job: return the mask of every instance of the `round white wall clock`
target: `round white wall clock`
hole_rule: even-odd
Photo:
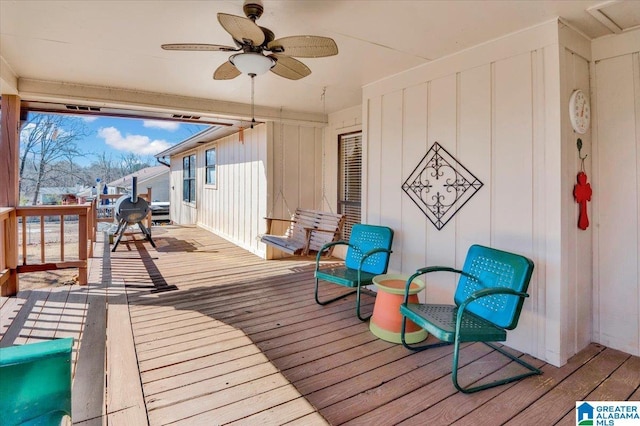
[[[580,90],[575,90],[570,97],[569,106],[570,120],[574,131],[580,134],[584,134],[588,131],[590,123],[590,107],[588,97]]]

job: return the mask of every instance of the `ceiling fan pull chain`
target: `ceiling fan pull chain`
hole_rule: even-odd
[[[256,123],[255,116],[254,93],[254,89],[255,79],[256,74],[249,74],[251,78],[251,114],[252,118],[251,123],[251,129],[253,129],[254,125],[255,121]]]

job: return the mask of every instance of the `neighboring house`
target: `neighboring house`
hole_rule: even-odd
[[[169,189],[169,168],[163,165],[158,165],[144,168],[123,177],[107,183],[108,194],[126,194],[131,192],[132,184],[132,178],[137,176],[137,188],[139,193],[147,193],[147,188],[151,188],[152,198],[151,202],[167,202],[170,200]]]
[[[66,203],[71,204],[71,200],[76,198],[76,194],[82,190],[83,188],[79,186],[73,187],[46,187],[40,188],[38,196],[37,204],[46,205],[58,205]]]
[[[518,328],[509,335],[508,345],[559,366],[592,341],[639,355],[640,351],[640,307],[637,302],[640,283],[637,274],[640,220],[638,216],[640,129],[637,107],[640,97],[638,32],[590,41],[561,22],[553,21],[536,26],[390,77],[364,87],[362,105],[331,114],[325,127],[274,120],[218,140],[208,139],[205,131],[160,154],[171,161],[172,217],[175,222],[197,224],[265,257],[274,256],[256,239],[264,230],[264,216],[283,217],[298,207],[337,210],[344,173],[339,143],[343,136],[362,131],[362,222],[391,226],[396,231],[390,270],[408,274],[425,265],[461,265],[469,244],[478,243],[524,254],[537,262],[529,294]],[[434,141],[438,143],[484,185],[439,230],[403,189]],[[577,228],[578,206],[572,197],[577,174],[582,168],[576,143],[578,136],[582,141],[582,155],[589,154],[583,165],[591,180],[599,179],[588,207],[593,225],[584,231]],[[591,95],[593,118],[590,131],[575,134],[569,119],[569,99],[575,88]],[[425,293],[434,302],[450,300],[453,277],[430,275]]]

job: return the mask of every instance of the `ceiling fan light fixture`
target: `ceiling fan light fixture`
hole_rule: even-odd
[[[239,70],[243,73],[250,75],[260,75],[265,73],[271,69],[276,63],[274,59],[255,52],[248,52],[232,55],[228,60]]]

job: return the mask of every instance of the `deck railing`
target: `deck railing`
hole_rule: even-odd
[[[92,255],[95,232],[93,205],[88,203],[77,205],[32,206],[21,206],[14,208],[0,207],[0,284],[3,296],[9,296],[18,292],[17,279],[10,276],[22,273],[74,268],[78,269],[77,284],[86,285],[88,281],[87,274],[88,258]],[[77,233],[77,253],[73,254],[69,253],[67,236]],[[72,229],[68,229],[66,220],[69,216],[77,218],[77,231],[75,219]],[[39,254],[32,248],[39,246]]]
[[[86,285],[88,281],[87,273],[88,259],[92,256],[93,244],[96,240],[98,222],[114,222],[115,200],[123,195],[101,194],[91,203],[71,205],[0,207],[0,285],[2,297],[14,295],[18,290],[16,275],[22,273],[74,268],[78,269],[78,284]],[[71,234],[64,218],[69,216],[77,216],[77,255],[73,254],[73,260],[68,259],[69,251],[65,236]],[[150,203],[151,197],[151,187],[146,192],[138,195]],[[47,240],[47,235],[55,235],[59,240],[58,245]],[[146,219],[146,226],[151,228],[151,210]],[[39,246],[39,253],[34,253],[33,247]],[[47,247],[56,254],[47,253]],[[103,200],[109,200],[103,205]]]
[[[11,231],[11,224],[16,222],[16,215],[15,208],[1,207],[0,212],[0,287],[4,286],[9,281],[11,274],[16,274],[17,261],[16,251],[17,253],[17,244],[16,233]],[[6,292],[2,292],[3,296]]]

